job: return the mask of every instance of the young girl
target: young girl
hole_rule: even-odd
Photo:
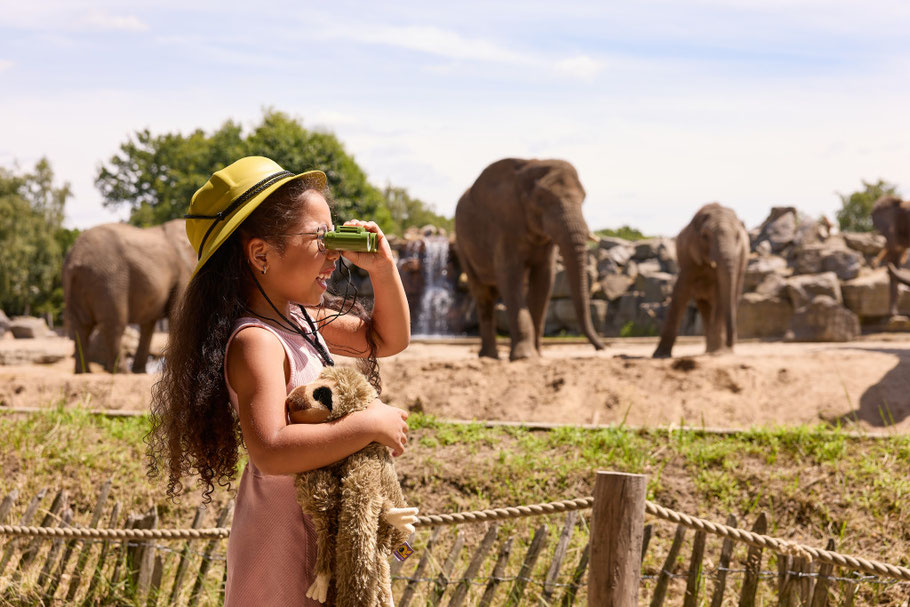
[[[326,178],[320,170],[293,175],[265,157],[246,157],[217,172],[194,194],[187,217],[187,234],[199,260],[171,328],[162,379],[153,387],[152,430],[149,436],[150,476],[167,469],[169,497],[183,492],[182,478],[195,474],[208,501],[216,483],[226,487],[235,476],[241,442],[250,456],[239,484],[227,556],[226,605],[321,605],[305,596],[311,584],[315,548],[312,524],[297,504],[293,474],[332,464],[375,441],[388,446],[396,456],[405,450],[408,413],[375,400],[368,409],[325,424],[288,424],[284,403],[289,390],[314,380],[323,366],[333,364],[332,353],[368,359],[375,375],[375,357],[397,354],[409,344],[409,312],[402,284],[386,239],[374,222],[349,221],[377,234],[377,253],[342,252],[343,256],[369,273],[375,293],[372,314],[368,320],[338,313],[321,304],[339,253],[324,248],[322,236],[334,226],[325,196]]]

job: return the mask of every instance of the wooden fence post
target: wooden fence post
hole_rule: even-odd
[[[643,527],[647,478],[643,475],[637,475],[614,472],[598,471],[595,485],[590,544],[591,544],[588,586],[588,606],[593,607],[633,607],[637,605],[641,571],[641,552],[643,540]]]

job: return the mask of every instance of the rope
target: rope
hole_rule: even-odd
[[[539,504],[500,508],[460,513],[426,515],[419,517],[414,526],[423,526],[450,525],[454,524],[479,522],[540,515],[590,508],[593,504],[593,497],[586,497]]]
[[[910,569],[842,554],[763,535],[697,518],[668,509],[648,501],[645,505],[645,511],[649,514],[687,527],[730,538],[761,548],[768,548],[780,554],[804,558],[810,561],[817,561],[876,575],[910,581]]]
[[[664,507],[649,501],[645,501],[645,512],[662,519],[719,536],[736,540],[757,547],[770,549],[780,554],[829,564],[875,575],[910,581],[910,569],[842,554],[759,534],[694,517]],[[188,529],[110,529],[63,527],[41,527],[0,525],[0,535],[94,539],[220,539],[229,537],[230,528]],[[472,523],[549,514],[591,508],[594,501],[593,496],[546,503],[456,513],[419,516],[415,526],[432,526]]]
[[[187,529],[115,529],[93,528],[59,527],[41,527],[10,525],[0,525],[0,535],[39,537],[46,537],[92,539],[214,539],[228,538],[230,532],[229,528]]]

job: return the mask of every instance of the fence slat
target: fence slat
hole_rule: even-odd
[[[717,579],[714,587],[714,591],[712,596],[711,607],[721,607],[725,590],[727,573],[734,548],[734,543],[733,539],[728,537],[724,539],[722,546],[718,567]],[[729,514],[726,521],[726,525],[730,527],[736,527],[737,519],[734,514]]]
[[[484,593],[477,607],[488,607],[493,599],[497,588],[502,578],[504,570],[511,554],[513,538],[509,537],[503,544],[501,548],[490,578],[485,588]]]
[[[82,572],[90,556],[92,544],[90,541],[82,541],[80,553],[71,576],[69,587],[66,596],[65,603],[70,603],[75,596],[81,581]],[[102,517],[107,500],[109,496],[112,483],[112,479],[108,479],[101,487],[95,506],[89,526],[93,528],[97,527]]]
[[[696,607],[702,580],[703,580],[702,565],[704,555],[706,539],[706,532],[702,530],[697,530],[693,542],[693,548],[687,578],[686,589],[683,603],[684,607]]]
[[[412,576],[406,586],[401,598],[397,604],[400,607],[407,607],[416,589],[418,581],[431,557],[432,550],[440,534],[442,528],[438,526],[433,529]]]
[[[193,607],[198,603],[205,577],[211,565],[211,556],[220,541],[214,537],[207,545],[203,555],[201,565],[194,584],[188,604]],[[234,506],[234,501],[230,500],[222,510],[217,521],[217,527],[225,527],[233,512]]]
[[[51,579],[51,573],[56,563],[64,542],[62,537],[53,540],[49,549],[43,566],[38,576],[37,583],[39,588],[44,587]],[[59,527],[68,527],[72,519],[73,513],[72,508],[67,508],[63,513],[60,520]]]
[[[560,603],[561,607],[571,607],[574,603],[578,589],[581,585],[581,580],[586,570],[590,554],[590,543],[588,543],[583,550],[578,563],[572,577],[571,581],[567,586],[566,591]]]
[[[92,604],[93,595],[102,578],[107,555],[110,547],[111,541],[106,538],[102,543],[102,548],[82,604],[85,607]],[[113,507],[109,522],[109,528],[113,528],[119,518],[121,508],[121,504],[118,500]]]
[[[778,607],[792,607],[793,603],[793,590],[795,586],[795,579],[791,572],[793,565],[793,560],[791,556],[779,554],[777,555],[778,569]]]
[[[169,596],[168,605],[176,605],[179,593],[184,581],[186,572],[188,568],[192,539],[188,539],[185,544],[181,553],[173,584]],[[206,509],[204,505],[200,505],[197,509],[191,527],[193,529],[197,529],[201,527],[203,519]]]
[[[40,544],[44,539],[41,537],[35,537],[31,541],[21,557],[17,567],[17,571],[13,578],[14,583],[18,581],[24,571],[29,568],[37,555],[40,548]],[[42,527],[49,527],[57,519],[60,512],[63,508],[67,495],[66,491],[62,489],[58,491],[53,500],[50,508],[46,513],[39,526]]]
[[[811,602],[811,607],[824,607],[827,605],[828,589],[831,583],[830,579],[833,569],[833,565],[826,563],[822,563],[819,569],[818,579],[815,584]],[[825,549],[830,552],[834,552],[836,544],[834,538],[829,538]]]
[[[754,605],[762,559],[762,548],[755,546],[750,546],[745,566],[746,571],[739,602],[739,607],[753,607]],[[767,516],[765,512],[761,512],[752,528],[752,532],[759,534],[765,534],[767,530]]]
[[[843,603],[844,607],[853,607],[855,599],[855,594],[858,584],[850,582],[846,582],[845,598]]]
[[[649,524],[644,527],[643,531],[643,535],[641,555],[641,562],[643,563],[647,549],[649,546],[653,531],[653,524]]]
[[[565,522],[561,533],[558,539],[551,563],[546,575],[539,601],[542,607],[550,606],[552,596],[555,590],[555,584],[558,578],[559,572],[568,547],[569,542],[577,520],[578,512],[574,510],[567,513]]]
[[[685,536],[686,528],[681,524],[677,526],[673,541],[668,554],[660,571],[652,600],[650,604],[653,607],[661,607],[665,598],[671,573],[675,567],[675,564]]]
[[[18,488],[14,488],[11,492],[5,496],[0,506],[0,524],[5,524],[7,516],[8,516],[18,496]]]
[[[456,588],[449,602],[447,607],[460,607],[468,593],[471,584],[471,580],[475,578],[483,561],[498,536],[499,525],[494,524],[487,531],[485,535],[463,575],[461,581]]]
[[[464,545],[465,541],[464,535],[462,531],[458,530],[455,541],[437,578],[431,595],[428,600],[428,604],[432,607],[438,605],[446,590],[453,570],[458,557]]]
[[[32,519],[36,513],[40,502],[46,494],[47,489],[41,489],[32,500],[29,504],[19,524],[25,526],[30,524]],[[19,540],[14,537],[7,542],[2,559],[0,562],[0,575],[2,575],[15,550]]]
[[[163,560],[160,554],[156,554],[154,560],[154,564],[149,585],[148,600],[146,604],[147,607],[155,607],[157,604],[159,596],[163,572]],[[220,603],[223,604],[223,599]]]
[[[514,607],[520,603],[527,585],[540,554],[546,545],[548,538],[548,530],[546,525],[542,524],[536,530],[527,553],[525,559],[509,593],[506,604],[507,607]]]
[[[154,569],[155,561],[155,554],[156,550],[154,540],[143,541],[139,540],[136,554],[138,566],[136,573],[135,579],[137,602],[140,603],[147,597]],[[158,527],[159,517],[158,518],[157,506],[153,506],[140,524],[142,529],[154,529]]]

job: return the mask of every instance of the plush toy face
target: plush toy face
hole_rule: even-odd
[[[296,388],[287,396],[286,403],[291,423],[318,423],[337,419],[349,413],[365,409],[377,397],[376,392],[361,373],[350,367],[325,367],[315,381]]]

